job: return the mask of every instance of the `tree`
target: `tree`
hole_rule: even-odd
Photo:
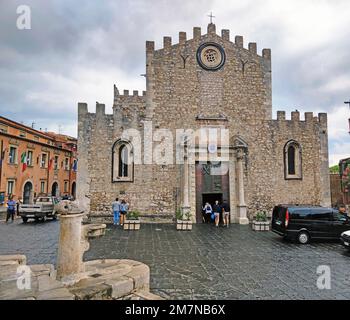
[[[335,165],[329,168],[331,174],[332,173],[339,173],[339,165]]]

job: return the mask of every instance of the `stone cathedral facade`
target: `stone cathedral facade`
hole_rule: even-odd
[[[202,203],[227,200],[231,206],[230,222],[245,224],[259,211],[270,213],[274,205],[282,203],[325,205],[330,205],[330,187],[328,171],[328,149],[327,114],[305,113],[302,120],[298,111],[286,116],[285,112],[277,111],[277,119],[272,118],[271,49],[264,49],[259,54],[256,43],[250,43],[245,48],[241,35],[231,40],[229,30],[224,30],[218,35],[214,24],[210,23],[204,35],[198,27],[193,28],[193,37],[188,39],[185,32],[179,32],[179,42],[173,45],[171,37],[164,37],[162,48],[156,50],[154,42],[146,41],[146,91],[140,95],[137,91],[120,93],[115,85],[114,92],[113,114],[105,114],[105,104],[96,103],[96,113],[90,113],[85,103],[78,103],[78,200],[88,209],[91,218],[108,219],[111,215],[111,202],[117,197],[126,199],[130,204],[130,209],[140,211],[143,220],[171,222],[177,210],[190,211],[193,221],[201,222]]]

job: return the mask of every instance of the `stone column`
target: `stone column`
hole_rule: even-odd
[[[187,142],[185,142],[184,155],[184,161],[183,172],[184,176],[183,191],[183,201],[182,210],[184,215],[189,212],[190,212],[189,193],[189,166],[188,153],[188,149]]]
[[[249,224],[249,221],[247,217],[247,209],[245,201],[244,186],[244,180],[243,161],[245,153],[243,148],[238,148],[236,154],[237,164],[238,186],[238,208],[237,223],[242,224]]]
[[[229,164],[229,180],[230,200],[230,223],[234,223],[236,222],[237,212],[237,208],[236,189],[236,180],[235,163],[235,159],[230,159]]]
[[[59,244],[57,262],[57,277],[60,281],[63,278],[84,272],[83,256],[84,250],[81,243],[82,235],[82,221],[84,214],[80,213],[78,214],[68,214],[60,216],[60,229]]]

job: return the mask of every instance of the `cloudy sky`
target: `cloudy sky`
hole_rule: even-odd
[[[333,165],[341,158],[350,156],[350,144],[347,121],[350,112],[344,102],[350,99],[350,0],[199,0],[195,1],[169,0],[94,0],[0,0],[0,114],[29,125],[34,121],[36,128],[52,130],[76,136],[77,101],[88,102],[90,111],[94,110],[96,101],[106,104],[107,111],[112,113],[113,83],[120,89],[145,90],[145,79],[139,75],[145,73],[145,56],[144,49],[146,40],[156,40],[156,48],[161,46],[163,35],[169,35],[177,42],[179,31],[185,31],[191,36],[193,26],[200,26],[204,31],[208,22],[208,13],[213,12],[217,29],[230,29],[232,35],[243,35],[245,44],[256,41],[259,49],[272,48],[273,78],[273,110],[329,112],[330,161]],[[15,9],[23,3],[31,8],[31,30],[17,30],[16,23],[18,16]]]

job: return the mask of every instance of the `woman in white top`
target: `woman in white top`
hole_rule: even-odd
[[[206,202],[204,207],[203,208],[203,221],[204,223],[208,223],[210,221],[210,217],[212,213],[212,206],[207,202]]]

